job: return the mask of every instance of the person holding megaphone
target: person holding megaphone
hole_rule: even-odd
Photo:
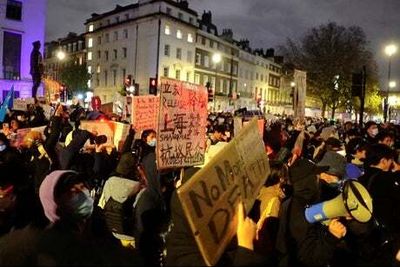
[[[359,183],[346,186],[346,197],[340,195],[340,175],[344,173],[344,164],[335,152],[326,152],[331,154],[325,154],[323,160],[317,165],[311,161],[301,158],[295,161],[289,169],[289,179],[293,187],[293,196],[283,203],[280,212],[280,222],[277,241],[277,248],[280,253],[280,266],[326,266],[336,262],[335,254],[340,253],[339,245],[347,234],[348,228],[342,218],[352,219],[354,212],[358,212],[358,207],[363,207],[363,215],[371,217],[372,208],[369,196],[364,199],[363,194],[369,194]],[[320,202],[328,199],[325,189],[335,189],[339,199],[333,202]],[[358,197],[348,198],[347,194]],[[362,198],[363,205],[358,202]],[[346,200],[351,203],[345,205]]]

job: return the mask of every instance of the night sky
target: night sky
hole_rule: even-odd
[[[385,89],[388,69],[388,60],[383,51],[385,45],[391,42],[397,43],[399,47],[398,53],[392,57],[392,80],[397,80],[397,90],[400,90],[400,0],[189,0],[190,7],[195,10],[201,15],[204,10],[211,10],[213,14],[213,20],[221,32],[223,28],[232,28],[236,40],[246,36],[250,41],[251,47],[256,48],[261,47],[265,48],[276,47],[284,43],[287,38],[296,38],[312,27],[329,22],[336,22],[343,26],[357,25],[363,28],[370,43],[371,50],[375,55],[381,75],[381,86]],[[114,9],[116,4],[125,5],[136,2],[135,0],[48,0],[47,35],[46,40],[50,41],[66,35],[70,30],[79,33],[84,32],[84,22],[89,18],[91,13],[100,13]]]

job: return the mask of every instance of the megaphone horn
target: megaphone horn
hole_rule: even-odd
[[[345,182],[342,193],[330,200],[316,204],[306,208],[305,213],[306,220],[310,223],[319,222],[338,217],[345,217],[349,216],[360,222],[366,222],[370,220],[372,216],[373,207],[372,204],[372,199],[365,187],[358,182],[350,180]]]

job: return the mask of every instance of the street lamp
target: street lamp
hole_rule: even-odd
[[[59,60],[61,61],[65,59],[66,55],[66,53],[64,52],[65,51],[59,50],[56,55]]]
[[[297,113],[296,111],[296,107],[297,97],[295,93],[295,88],[296,84],[293,80],[290,84],[292,91],[292,98],[293,114],[295,118]]]
[[[388,105],[389,119],[390,122],[392,114],[392,110],[391,106],[394,106],[395,104],[396,103],[392,100],[397,98],[396,97],[392,97],[388,96]],[[396,81],[390,81],[389,84],[389,88],[392,89],[396,87]]]
[[[220,53],[216,53],[212,55],[212,60],[215,65],[215,80],[214,89],[213,106],[213,112],[215,112],[215,104],[216,92],[217,76],[218,69],[217,64],[221,63],[222,57]]]
[[[397,46],[393,44],[392,44],[385,46],[385,53],[388,57],[389,58],[388,67],[388,82],[386,95],[385,99],[384,114],[384,122],[387,122],[388,113],[389,109],[389,105],[388,101],[390,85],[391,69],[391,58],[397,51]]]

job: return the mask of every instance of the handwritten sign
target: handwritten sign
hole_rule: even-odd
[[[144,96],[134,96],[132,103],[132,122],[137,132],[140,132],[147,129],[151,129],[156,130],[157,128],[158,122],[159,106],[160,98],[156,96],[152,95],[146,95]]]
[[[268,158],[261,138],[258,131],[258,121],[254,119],[229,143],[199,171],[178,189],[177,193],[200,251],[207,265],[215,265],[235,234],[237,227],[237,217],[236,212],[239,201],[243,201],[246,213],[249,212],[261,188],[264,184],[270,172]]]
[[[206,123],[207,115],[207,91],[205,87],[184,82],[162,78],[160,92],[160,110],[158,123],[157,144],[157,161],[158,169],[199,165],[203,163],[205,150]]]

